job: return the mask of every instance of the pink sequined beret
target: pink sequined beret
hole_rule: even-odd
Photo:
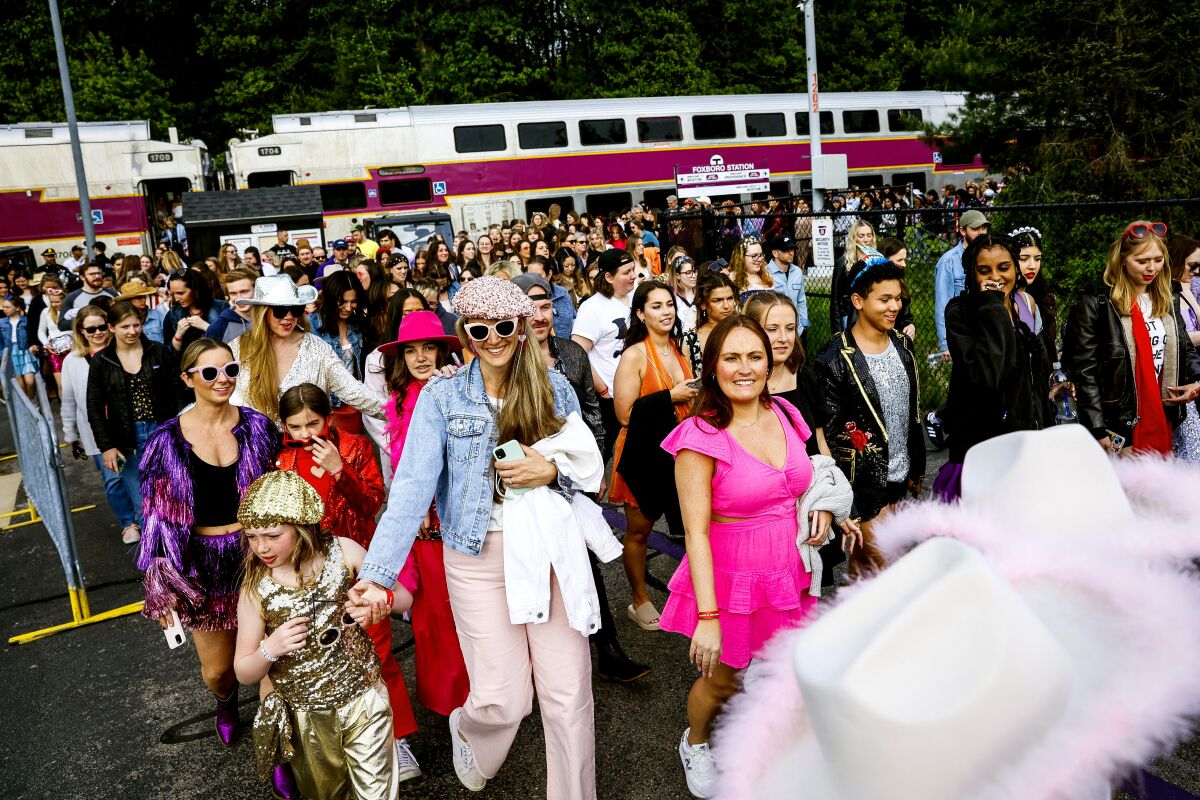
[[[494,276],[486,276],[467,282],[456,294],[452,304],[454,313],[465,319],[505,320],[520,317],[531,317],[534,312],[532,303],[520,288],[511,282]]]

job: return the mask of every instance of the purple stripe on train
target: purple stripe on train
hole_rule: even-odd
[[[77,200],[58,200],[41,202],[42,189],[34,189],[28,195],[23,191],[0,192],[0,244],[70,238],[76,237],[83,242],[83,226],[78,217],[80,210]],[[145,231],[147,226],[146,203],[141,196],[111,198],[91,197],[93,212],[99,211],[103,222],[95,227],[98,235]]]

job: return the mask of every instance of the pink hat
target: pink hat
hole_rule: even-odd
[[[461,343],[457,337],[445,334],[440,320],[435,312],[420,310],[407,313],[400,324],[396,340],[382,345],[377,349],[384,355],[393,355],[399,353],[404,344],[419,341],[432,341],[444,343],[452,350],[461,350]]]
[[[532,316],[534,312],[532,303],[521,288],[509,281],[493,276],[485,276],[466,283],[457,293],[452,304],[454,313],[464,318],[473,319],[501,320]]]

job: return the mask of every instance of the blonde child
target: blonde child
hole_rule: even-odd
[[[399,794],[391,708],[371,641],[356,621],[366,614],[347,611],[348,596],[366,552],[352,540],[326,535],[318,528],[325,511],[318,493],[294,472],[272,472],[262,476],[248,488],[237,513],[247,545],[245,576],[238,607],[238,634],[234,668],[241,683],[254,684],[269,676],[273,689],[262,703],[253,729],[260,774],[266,779],[277,763],[290,762],[300,791],[309,800],[350,797],[360,800],[393,800]],[[389,595],[393,612],[410,608],[412,596],[398,584]]]

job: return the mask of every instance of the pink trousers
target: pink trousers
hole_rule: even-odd
[[[535,686],[544,729],[547,767],[547,797],[556,800],[592,800],[596,797],[594,717],[589,640],[569,627],[558,583],[552,576],[549,620],[541,624],[514,625],[510,622],[505,592],[503,561],[503,533],[489,531],[479,556],[464,555],[446,547],[444,554],[445,571],[452,610],[471,686],[458,728],[472,747],[477,765],[484,777],[493,777],[505,761],[522,719],[531,713]]]

